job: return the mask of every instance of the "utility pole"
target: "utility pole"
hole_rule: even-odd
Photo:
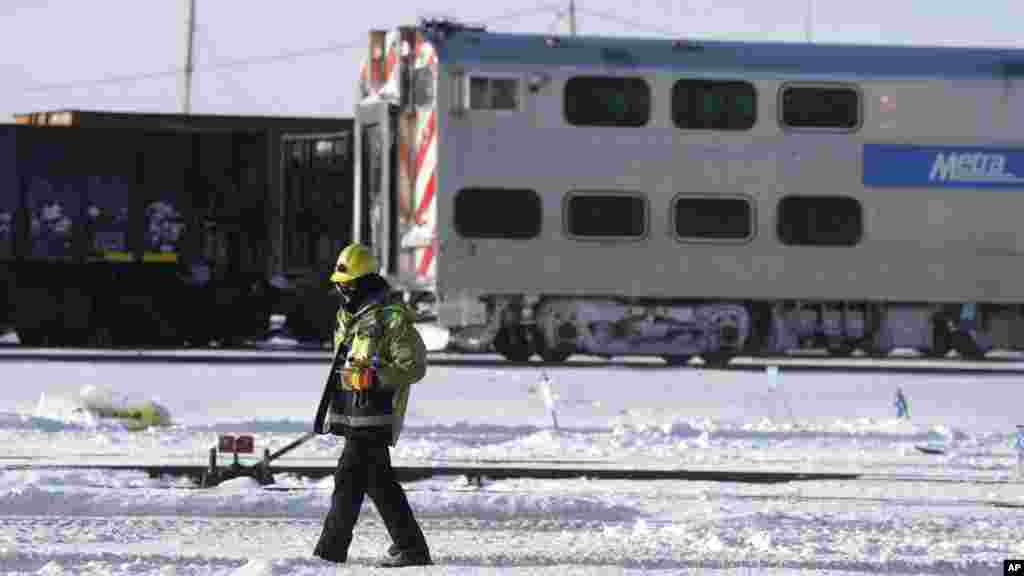
[[[569,0],[569,19],[570,35],[575,36],[577,31],[576,28],[576,17],[575,0]]]
[[[807,11],[805,23],[805,36],[808,43],[812,42],[813,23],[814,13],[813,9],[814,5],[814,0],[807,0]]]
[[[183,56],[184,60],[179,79],[179,98],[181,114],[191,114],[191,90],[193,70],[193,49],[195,26],[195,0],[183,0],[185,33],[185,39]]]

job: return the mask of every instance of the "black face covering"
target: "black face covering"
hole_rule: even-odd
[[[353,282],[348,284],[334,284],[334,290],[337,297],[338,297],[340,306],[347,308],[349,304],[355,296],[356,290]]]
[[[382,298],[388,294],[390,287],[386,280],[377,274],[367,274],[347,284],[336,285],[336,290],[339,295],[341,306],[351,314],[355,314],[366,304],[377,298]]]

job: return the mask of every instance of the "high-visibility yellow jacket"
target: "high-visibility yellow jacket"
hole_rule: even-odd
[[[369,393],[369,406],[361,409],[353,404],[353,389],[345,378],[336,378],[339,393],[331,407],[330,420],[332,424],[341,424],[351,430],[376,427],[390,428],[390,444],[395,445],[400,435],[409,399],[411,385],[424,377],[427,362],[425,345],[414,324],[415,315],[403,302],[388,303],[371,303],[353,314],[343,309],[339,309],[334,337],[335,352],[343,344],[349,347],[344,369],[351,369],[353,365],[375,366],[375,382]]]

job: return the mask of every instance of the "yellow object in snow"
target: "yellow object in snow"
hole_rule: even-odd
[[[98,416],[105,418],[119,419],[129,430],[141,430],[153,426],[167,426],[171,424],[169,413],[165,408],[151,401],[147,401],[137,406],[127,406],[120,408],[107,407],[94,410]]]

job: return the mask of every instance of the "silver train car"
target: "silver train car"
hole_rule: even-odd
[[[806,348],[884,356],[895,349],[914,349],[926,355],[980,357],[994,349],[1021,349],[1024,341],[1024,50],[753,43],[500,34],[447,21],[425,21],[416,26],[370,32],[369,53],[360,72],[355,134],[355,236],[375,249],[386,274],[463,346],[493,347],[510,360],[562,361],[574,352],[610,356],[656,355],[678,364],[696,356],[719,366],[737,355],[779,355]]]

